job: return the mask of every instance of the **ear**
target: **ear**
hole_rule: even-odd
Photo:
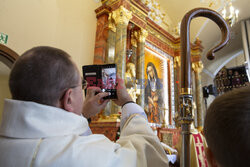
[[[206,148],[205,151],[207,160],[209,164],[209,166],[214,167],[218,167],[218,164],[215,158],[214,157],[214,156],[210,148]]]
[[[74,109],[72,104],[73,100],[72,97],[73,99],[72,94],[72,89],[68,89],[65,93],[61,101],[62,107],[63,109],[69,112],[73,112]]]

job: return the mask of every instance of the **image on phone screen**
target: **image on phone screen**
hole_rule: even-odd
[[[116,88],[116,64],[104,64],[102,65],[90,65],[82,66],[83,74],[83,79],[86,80],[87,84],[87,86],[85,90],[85,94],[86,96],[87,88],[92,86],[99,87],[100,87],[102,92],[108,92],[111,94],[103,99],[117,99]]]
[[[107,89],[115,89],[116,83],[116,68],[103,68],[102,71],[102,88],[106,90]]]

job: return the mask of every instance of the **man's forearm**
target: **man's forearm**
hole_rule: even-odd
[[[121,129],[122,129],[124,125],[128,119],[128,118],[134,114],[138,114],[145,118],[147,121],[147,117],[143,109],[138,105],[134,103],[129,103],[125,104],[122,108],[121,122],[120,125]]]

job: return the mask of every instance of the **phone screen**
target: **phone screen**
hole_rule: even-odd
[[[86,80],[87,84],[87,88],[91,86],[100,87],[103,93],[104,92],[108,92],[111,94],[103,99],[115,99],[117,98],[116,89],[116,65],[114,64],[106,64],[104,65],[90,65],[84,66],[82,67],[83,71],[83,79]],[[86,94],[86,88],[85,90],[85,96]]]

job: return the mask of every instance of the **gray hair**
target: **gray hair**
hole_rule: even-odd
[[[44,46],[35,47],[25,52],[15,63],[11,71],[9,81],[9,85],[12,96],[13,99],[27,101],[31,101],[47,105],[55,106],[58,101],[61,97],[66,89],[76,85],[79,81],[79,73],[75,65],[68,54],[62,50],[56,48]]]

